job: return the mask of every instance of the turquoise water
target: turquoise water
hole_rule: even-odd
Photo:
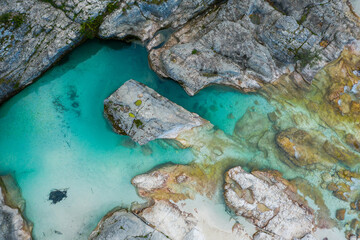
[[[353,6],[354,11],[360,16],[360,0],[352,0],[350,1]]]
[[[249,107],[255,106],[262,111],[266,111],[268,106],[263,98],[253,95],[246,95],[230,89],[212,87],[204,90],[194,97],[190,97],[173,81],[160,79],[149,69],[146,49],[139,45],[116,42],[102,42],[95,39],[77,48],[59,64],[49,71],[34,84],[27,88],[0,107],[0,174],[13,174],[18,182],[26,202],[26,215],[34,224],[34,238],[39,239],[85,239],[103,215],[116,206],[129,206],[132,201],[141,201],[130,182],[131,178],[147,171],[158,165],[169,162],[178,163],[189,163],[194,159],[190,150],[175,149],[159,140],[142,147],[132,142],[128,137],[115,134],[103,116],[103,100],[129,79],[134,79],[147,85],[173,101],[211,121],[215,126],[231,134],[237,121]],[[68,198],[54,205],[47,200],[51,189],[68,189]]]

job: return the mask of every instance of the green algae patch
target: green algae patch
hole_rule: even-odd
[[[161,187],[147,192],[146,190],[137,188],[138,193],[141,197],[154,199],[155,200],[171,200],[175,202],[187,199],[195,199],[196,195],[200,194],[211,199],[216,193],[216,192],[221,186],[224,180],[224,173],[230,168],[236,166],[237,159],[228,158],[215,163],[211,162],[202,162],[200,163],[194,162],[187,165],[168,165],[158,168],[156,168],[145,174],[161,176],[165,176],[166,181],[162,185]],[[134,178],[131,183],[136,187]]]
[[[136,119],[135,118],[134,123],[138,129],[139,128],[143,126],[143,125],[142,121],[138,119]]]
[[[137,100],[135,103],[136,106],[140,106],[142,103],[142,101],[141,100]]]
[[[360,100],[359,95],[355,89],[359,83],[359,79],[353,72],[360,69],[360,55],[350,48],[346,48],[341,55],[340,58],[324,67],[315,77],[312,84],[307,83],[300,74],[296,73],[281,77],[275,84],[269,85],[265,85],[261,92],[281,113],[277,119],[272,116],[274,124],[273,128],[276,133],[276,140],[277,144],[290,162],[300,167],[314,168],[310,165],[319,164],[329,167],[334,163],[343,164],[348,167],[354,167],[360,163],[360,156],[358,150],[358,144],[360,141],[360,137],[355,133],[360,131]],[[294,128],[298,130],[289,130]]]

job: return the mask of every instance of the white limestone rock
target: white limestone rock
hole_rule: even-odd
[[[188,111],[164,97],[145,85],[134,80],[130,80],[125,83],[115,92],[108,98],[104,102],[105,115],[110,121],[115,131],[120,134],[126,134],[141,145],[145,144],[150,141],[156,139],[176,139],[178,135],[186,131],[190,131],[194,128],[211,125],[208,121],[203,119],[198,115]]]
[[[247,218],[258,227],[275,235],[283,239],[288,239],[301,238],[315,230],[314,214],[312,210],[303,202],[289,183],[284,179],[269,172],[264,172],[256,171],[251,174],[246,172],[240,167],[236,167],[229,170],[226,174],[226,183],[224,187],[224,195],[227,205],[237,214]]]

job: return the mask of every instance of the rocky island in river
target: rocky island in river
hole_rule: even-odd
[[[12,240],[47,239],[100,239],[104,240],[139,239],[207,240],[230,239],[253,240],[317,240],[360,239],[360,0],[100,0],[0,0],[0,216],[0,239]],[[111,41],[111,48],[84,50],[75,61],[73,57],[78,48],[89,46],[93,38],[101,39],[101,45]],[[142,51],[145,47],[148,61],[140,60],[134,51]],[[102,61],[95,62],[98,54],[104,54]],[[116,53],[127,51],[120,59]],[[127,50],[129,45],[137,49],[132,52]],[[147,62],[154,73],[147,70]]]

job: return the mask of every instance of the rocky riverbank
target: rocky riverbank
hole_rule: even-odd
[[[2,48],[0,52],[0,102],[4,101],[31,83],[66,53],[86,38],[97,36],[107,39],[123,39],[135,37],[148,44],[150,62],[154,70],[161,76],[170,78],[180,83],[191,96],[208,85],[217,84],[230,86],[246,91],[255,91],[265,84],[273,82],[282,75],[295,71],[309,82],[323,66],[337,58],[345,45],[359,37],[359,23],[345,0],[322,3],[311,0],[293,2],[290,6],[285,0],[227,1],[220,3],[214,0],[202,1],[181,1],[171,0],[156,2],[125,0],[127,1],[74,1],[70,3],[65,1],[51,1],[33,0],[29,1],[2,1],[1,6],[0,36]],[[168,40],[166,34],[157,31],[165,28],[172,29],[173,33]]]
[[[162,97],[152,90],[134,81],[129,81],[105,101],[105,112],[116,132],[129,135],[134,141],[143,144],[155,139],[176,139],[184,146],[192,148],[196,159],[192,165],[167,166],[136,177],[131,181],[140,195],[149,201],[146,205],[133,206],[132,212],[117,209],[106,215],[91,235],[91,239],[139,237],[162,239],[166,236],[172,239],[209,239],[207,234],[212,233],[220,239],[312,239],[315,228],[341,227],[349,238],[359,234],[358,182],[360,178],[357,170],[360,159],[359,119],[360,111],[359,80],[360,72],[359,21],[345,0],[321,2],[312,0],[300,1],[275,0],[184,1],[99,1],[93,0],[74,2],[60,1],[19,0],[0,2],[0,104],[30,84],[67,52],[87,38],[97,36],[107,39],[127,39],[136,37],[148,46],[150,65],[160,76],[173,79],[182,85],[189,95],[193,95],[205,87],[216,84],[230,86],[246,92],[258,91],[277,109],[265,116],[251,109],[237,123],[232,137],[219,130],[209,130],[212,125],[205,120]],[[229,168],[225,178],[224,197],[228,206],[235,214],[247,218],[258,231],[253,235],[236,222],[230,232],[219,229],[209,230],[207,220],[193,215],[178,202],[193,199],[199,194],[212,199],[219,194],[225,173]],[[30,239],[31,227],[27,225],[16,206],[8,204],[4,186],[1,190],[3,216],[12,215],[0,234],[14,234],[8,228],[16,228],[16,236],[5,235],[5,239]],[[264,168],[296,173],[292,179],[286,180],[277,173],[266,171],[250,171]],[[329,199],[340,201],[344,207],[334,210]],[[305,200],[307,196],[319,208],[316,214]],[[204,125],[208,126],[207,131],[197,130]]]
[[[30,240],[32,239],[31,235],[32,227],[24,218],[22,215],[25,207],[25,201],[21,198],[20,191],[11,176],[2,176],[0,179],[0,239],[13,240]]]
[[[86,39],[97,36],[108,39],[123,39],[135,37],[144,41],[152,38],[157,31],[164,28],[179,28],[190,19],[207,9],[214,1],[182,1],[172,0],[156,2],[127,0],[123,1],[114,0],[100,1],[96,0],[80,1],[55,1],[51,0],[11,1],[3,0],[0,4],[0,41],[1,45],[0,54],[0,104],[31,83],[74,47]],[[156,39],[162,38],[159,34]]]

